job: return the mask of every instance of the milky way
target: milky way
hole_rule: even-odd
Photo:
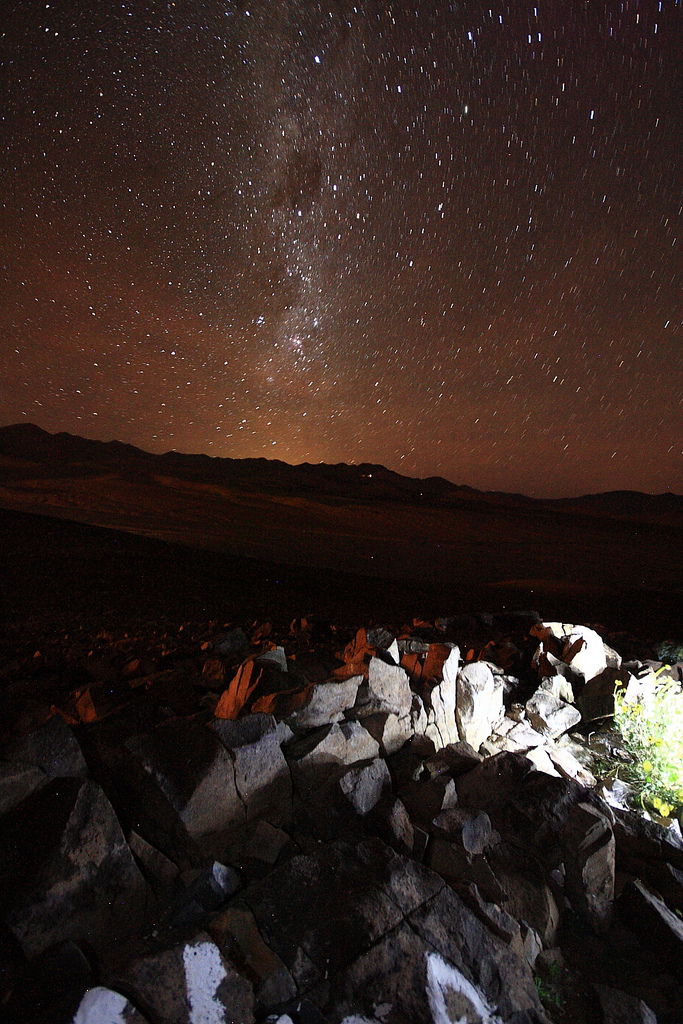
[[[489,3],[132,2],[8,4],[2,47],[5,92],[3,150],[0,420],[126,441],[154,451],[179,450],[234,457],[261,456],[295,462],[380,462],[409,475],[439,475],[480,488],[557,495],[621,488],[682,491],[683,381],[682,313],[679,248],[682,8],[675,0],[543,0]]]

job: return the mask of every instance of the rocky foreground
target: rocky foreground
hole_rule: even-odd
[[[2,667],[4,736],[0,756],[0,1003],[5,1020],[52,1022],[165,1024],[276,1021],[280,1024],[478,1024],[653,1024],[681,1024],[680,970],[683,965],[683,845],[676,822],[668,828],[629,809],[619,780],[596,768],[611,758],[628,757],[601,728],[611,715],[615,685],[641,687],[662,668],[654,652],[630,637],[604,637],[588,627],[544,622],[533,612],[468,617],[348,631],[300,618],[279,632],[270,623],[186,626],[154,636],[65,637],[43,649],[19,652]],[[663,670],[680,682],[680,665]]]

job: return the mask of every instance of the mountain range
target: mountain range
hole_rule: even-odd
[[[293,465],[264,459],[230,459],[177,453],[151,454],[118,441],[100,442],[64,433],[51,434],[30,423],[0,428],[0,525],[13,579],[22,579],[22,564],[30,558],[33,573],[55,544],[65,547],[61,567],[70,564],[67,550],[77,549],[85,578],[105,545],[101,535],[82,533],[80,542],[65,522],[114,531],[131,539],[117,545],[133,567],[138,556],[147,567],[164,557],[170,565],[212,559],[217,579],[230,577],[237,593],[235,559],[288,568],[314,582],[317,595],[325,591],[325,574],[343,574],[349,597],[384,585],[385,594],[438,591],[440,607],[461,605],[484,587],[506,601],[534,606],[542,599],[564,617],[579,599],[597,615],[602,594],[612,605],[664,609],[668,621],[677,621],[683,578],[683,496],[671,493],[653,495],[624,491],[553,500],[477,490],[436,477],[420,480],[406,477],[378,465]],[[142,538],[174,544],[176,548],[141,552]],[[47,527],[47,517],[64,527]]]

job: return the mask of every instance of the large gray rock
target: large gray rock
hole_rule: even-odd
[[[340,724],[336,724],[316,730],[301,740],[295,741],[287,747],[287,760],[296,783],[306,788],[312,786],[318,788],[333,776],[338,776],[340,767],[365,760],[371,760],[379,756],[379,744],[362,725],[354,720]]]
[[[456,702],[457,679],[460,662],[460,652],[458,646],[453,646],[442,667],[442,680],[434,685],[424,696],[427,711],[428,723],[425,734],[432,739],[437,750],[458,741],[459,735],[455,714]]]
[[[526,711],[532,727],[547,737],[556,738],[576,725],[581,721],[581,714],[577,708],[570,704],[555,697],[549,692],[539,689],[526,704]]]
[[[414,735],[410,716],[401,717],[389,712],[375,712],[362,717],[362,724],[379,744],[381,756],[385,757],[397,752]]]
[[[603,985],[596,985],[597,990],[603,1015],[603,1024],[657,1024],[657,1017],[651,1008],[642,1000],[625,992]]]
[[[399,1015],[386,1018],[418,1024],[475,1021],[479,1024],[502,1024],[502,1018],[495,1013],[495,1005],[484,995],[483,987],[472,983],[468,972],[433,950],[428,942],[407,924],[402,924],[361,956],[345,971],[333,978],[326,996],[321,991],[312,993],[312,1001],[322,1003],[325,1021],[344,1024],[376,1024],[385,1019],[380,1010],[399,1008]]]
[[[113,981],[114,985],[129,993],[144,1013],[157,1024],[254,1024],[253,991],[251,986],[224,957],[216,945],[207,934],[200,933],[192,939],[157,953],[135,959],[121,970]]]
[[[374,656],[370,661],[368,669],[368,694],[370,706],[375,710],[392,712],[400,718],[409,714],[412,706],[412,694],[407,673],[399,666],[391,665]]]
[[[235,781],[238,793],[245,807],[248,822],[265,819],[275,824],[285,824],[291,817],[292,786],[290,773],[276,732],[268,732],[254,743],[240,746],[229,752],[234,762]]]
[[[134,861],[115,814],[103,791],[93,781],[70,778],[54,780],[3,816],[0,834],[0,901],[3,919],[27,955],[36,956],[53,944],[69,939],[104,951],[116,942],[135,933],[144,923],[151,901],[151,894]]]
[[[495,1015],[504,1021],[545,1022],[546,1018],[538,997],[532,974],[527,962],[515,952],[509,943],[499,937],[472,912],[452,889],[446,887],[410,914],[409,919],[411,927],[423,939],[446,961],[457,967],[477,988]],[[479,1019],[486,1022],[486,1015]]]
[[[492,733],[497,722],[503,717],[504,711],[503,702],[504,688],[501,676],[494,674],[486,662],[472,662],[465,665],[457,674],[456,716],[459,738],[469,743],[476,751],[484,740]]]
[[[132,737],[125,744],[125,765],[120,766],[130,781],[130,794],[139,816],[139,830],[148,838],[164,849],[164,836],[186,836],[194,840],[244,825],[246,820],[245,805],[237,790],[232,758],[213,730],[190,720],[171,720],[150,733]]]
[[[344,681],[333,680],[316,684],[312,689],[309,702],[302,708],[291,715],[288,721],[291,726],[296,729],[306,729],[318,727],[341,721],[345,712],[354,707],[359,687],[363,680],[363,676],[356,676]]]

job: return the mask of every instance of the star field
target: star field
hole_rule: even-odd
[[[130,442],[151,451],[177,450],[233,457],[262,456],[293,462],[379,462],[411,476],[438,474],[474,487],[556,496],[614,489],[683,490],[683,359],[680,263],[681,185],[680,167],[682,14],[681,0],[421,2],[105,2],[93,4],[9,3],[2,36],[2,250],[0,420]]]

